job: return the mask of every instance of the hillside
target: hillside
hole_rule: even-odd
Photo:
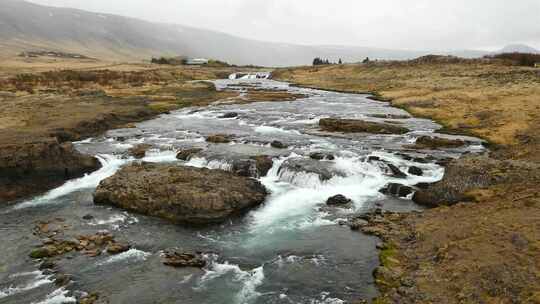
[[[113,15],[88,12],[75,9],[50,7],[33,4],[22,0],[3,0],[0,4],[0,56],[11,57],[23,51],[40,50],[51,50],[75,53],[106,60],[136,60],[147,59],[151,56],[172,55],[183,55],[218,59],[237,64],[252,64],[268,66],[290,66],[310,64],[313,58],[320,57],[336,60],[340,58],[347,62],[361,61],[366,57],[384,59],[407,59],[416,57],[430,52],[409,51],[347,46],[308,46],[278,43],[272,43],[246,39],[222,33],[178,25],[153,23],[137,19]],[[467,57],[481,56],[483,52],[473,51],[462,51],[455,53]]]
[[[503,48],[499,51],[496,53],[525,53],[540,54],[540,51],[527,45],[519,44],[511,44],[513,45],[508,45]]]

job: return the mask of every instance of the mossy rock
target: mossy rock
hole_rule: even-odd
[[[40,247],[40,248],[33,249],[29,255],[31,258],[36,259],[40,259],[50,257],[52,256],[52,253],[50,249],[46,247]]]

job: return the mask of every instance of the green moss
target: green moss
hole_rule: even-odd
[[[41,247],[42,248],[37,248],[33,250],[32,251],[29,255],[31,258],[35,259],[39,259],[48,257],[51,255],[49,250],[47,248]]]
[[[159,113],[164,113],[171,110],[179,108],[179,106],[174,104],[163,102],[155,102],[148,105],[148,107],[152,110]]]
[[[397,263],[395,263],[396,259],[395,258],[397,255],[397,250],[394,244],[390,243],[386,243],[384,249],[380,251],[379,257],[381,266],[388,267],[388,268],[393,266]]]
[[[372,304],[389,304],[389,301],[387,299],[380,297],[376,298],[372,301]]]

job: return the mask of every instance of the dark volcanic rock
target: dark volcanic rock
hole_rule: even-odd
[[[235,112],[230,112],[226,113],[220,116],[219,118],[224,119],[226,119],[235,118],[239,116],[239,114]]]
[[[93,220],[94,218],[94,216],[90,214],[87,214],[83,216],[82,219],[89,221],[89,220]]]
[[[256,161],[251,159],[240,159],[238,160],[234,160],[232,164],[232,172],[240,176],[249,177],[258,177],[259,173],[258,173]]]
[[[206,140],[207,142],[216,143],[229,143],[232,141],[229,135],[218,134],[216,135],[212,135],[207,137]]]
[[[423,170],[421,168],[414,166],[413,166],[409,168],[408,173],[414,175],[418,176],[422,176],[423,174]]]
[[[187,161],[188,161],[194,156],[204,150],[200,148],[192,148],[190,149],[186,149],[181,151],[177,153],[176,158],[180,160]]]
[[[189,267],[202,268],[206,266],[206,262],[200,254],[181,253],[174,251],[168,251],[164,253],[164,264],[168,266],[180,268],[181,267]]]
[[[333,206],[346,205],[352,202],[352,200],[342,195],[338,195],[331,197],[327,200],[326,204],[330,206]]]
[[[398,167],[390,163],[387,163],[387,165],[391,172],[391,176],[397,178],[406,178],[407,176],[406,174],[401,171]]]
[[[409,195],[414,192],[414,189],[408,186],[407,186],[400,184],[394,183],[390,183],[384,188],[380,190],[380,192],[387,195],[391,195],[396,197],[403,198],[407,197]]]
[[[54,137],[37,142],[14,144],[0,144],[0,202],[5,202],[19,198],[37,194],[41,192],[60,185],[67,180],[80,177],[87,173],[97,170],[101,167],[100,162],[95,157],[84,155],[77,151],[70,142],[60,143]]]
[[[264,155],[259,155],[261,156],[254,156],[250,158],[256,161],[257,171],[259,175],[259,177],[264,176],[266,176],[270,170],[273,166],[273,161],[272,157]]]
[[[451,148],[458,148],[464,146],[467,142],[460,140],[446,139],[446,138],[426,136],[420,136],[413,147],[417,149],[428,149]]]
[[[273,166],[273,161],[271,157],[262,155],[263,156],[255,156],[248,159],[242,159],[234,160],[232,164],[232,171],[236,174],[241,176],[258,178],[259,177],[266,176],[268,172]]]
[[[330,154],[327,154],[319,152],[314,152],[316,153],[311,153],[310,156],[311,159],[320,160],[333,160],[335,159],[334,155]]]
[[[131,247],[130,245],[121,243],[111,242],[107,247],[107,252],[110,254],[117,254],[128,251]]]
[[[462,201],[467,200],[466,192],[472,189],[483,188],[501,181],[497,180],[497,174],[488,174],[492,171],[499,171],[504,165],[501,161],[495,160],[485,156],[471,156],[451,161],[447,166],[443,180],[428,186],[424,189],[417,191],[413,197],[413,201],[418,204],[430,207],[435,207],[443,205],[452,205]]]
[[[320,181],[325,181],[329,180],[335,176],[339,176],[343,177],[345,175],[343,173],[335,168],[332,163],[328,162],[321,162],[310,159],[298,158],[292,158],[284,161],[277,173],[281,175],[286,173],[290,175],[301,176],[301,174],[314,174],[318,175]]]
[[[368,162],[380,161],[381,159],[380,157],[376,156],[369,156],[367,160],[368,160]]]
[[[151,148],[152,146],[148,144],[139,144],[134,147],[129,149],[127,152],[128,155],[132,156],[137,159],[141,159],[145,157],[146,155],[147,150]]]
[[[412,117],[408,115],[407,115],[389,114],[372,114],[368,116],[382,119],[408,119]]]
[[[232,173],[219,170],[213,170],[164,164],[141,163],[124,167],[113,176],[101,182],[96,191],[94,198],[95,204],[108,204],[141,213],[160,217],[176,223],[204,224],[221,222],[234,215],[263,203],[267,193],[263,185],[256,180],[238,176]]]
[[[271,143],[271,146],[274,148],[281,149],[285,149],[289,147],[285,144],[281,142],[276,140]]]
[[[326,118],[319,121],[319,125],[323,131],[333,132],[356,133],[388,134],[404,134],[410,131],[409,129],[402,127],[390,124],[371,122],[361,120],[349,119]]]

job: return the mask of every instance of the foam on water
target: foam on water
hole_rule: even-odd
[[[252,212],[251,230],[257,233],[272,233],[276,231],[295,229],[304,229],[309,227],[335,224],[335,221],[325,219],[325,214],[318,212],[318,206],[324,204],[329,197],[339,194],[345,195],[354,201],[355,208],[361,208],[366,201],[381,195],[378,191],[389,181],[378,168],[367,163],[361,162],[356,159],[337,159],[334,165],[344,176],[336,176],[327,181],[321,181],[316,173],[292,172],[285,170],[278,170],[287,157],[275,161],[274,165],[267,176],[260,180],[272,193],[263,207]],[[297,157],[293,155],[289,157]]]
[[[10,286],[4,289],[0,290],[0,299],[15,295],[24,292],[37,288],[41,286],[53,283],[53,281],[49,279],[53,276],[48,276],[44,275],[41,271],[37,271],[33,272],[29,272],[14,274],[10,276],[11,278],[20,277],[33,276],[29,283],[21,286]]]
[[[95,226],[110,225],[113,230],[117,230],[126,225],[131,225],[139,222],[139,220],[135,217],[131,215],[127,212],[122,213],[124,214],[117,214],[113,215],[106,219],[96,219],[87,224],[91,226]]]
[[[72,303],[76,303],[77,301],[74,297],[68,296],[69,292],[69,291],[64,288],[60,288],[47,295],[47,297],[42,301],[38,302],[34,302],[31,304],[61,304]]]
[[[338,298],[336,298],[330,297],[330,293],[326,292],[322,292],[319,298],[310,300],[309,304],[342,304],[346,303],[346,302]]]
[[[147,152],[145,157],[142,160],[142,161],[154,163],[170,162],[174,162],[178,160],[176,157],[177,153],[176,151],[168,150],[163,151],[157,150],[152,150]]]
[[[254,128],[254,130],[255,132],[263,134],[294,134],[298,135],[301,133],[295,130],[288,130],[281,128],[269,126],[258,126]]]
[[[237,294],[236,298],[238,304],[250,303],[254,299],[261,295],[255,289],[262,284],[265,279],[263,266],[254,269],[248,272],[243,281],[243,286],[239,293]]]
[[[80,178],[68,181],[61,186],[50,191],[44,195],[19,204],[14,207],[14,209],[21,209],[39,206],[43,204],[54,203],[56,199],[78,190],[93,188],[97,187],[101,181],[115,174],[120,167],[128,162],[128,160],[121,159],[111,155],[98,155],[97,157],[101,163],[102,167],[99,170]]]
[[[218,169],[226,171],[231,171],[232,169],[232,164],[226,161],[222,160],[207,160],[206,158],[198,157],[193,157],[184,165],[199,168]]]
[[[232,276],[232,281],[237,283],[237,292],[235,296],[235,303],[240,304],[245,304],[250,303],[261,294],[255,290],[263,283],[265,278],[264,271],[264,265],[261,266],[248,271],[244,271],[237,265],[226,262],[222,263],[215,261],[216,256],[209,258],[211,259],[210,264],[206,270],[205,268],[205,273],[199,280],[199,284],[196,289],[205,288],[210,281],[226,276]]]
[[[133,261],[143,261],[152,254],[150,253],[133,248],[125,252],[112,256],[108,258],[104,261],[98,263],[99,266],[101,266],[126,260]]]

